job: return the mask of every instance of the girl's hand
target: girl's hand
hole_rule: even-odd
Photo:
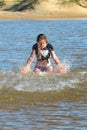
[[[65,68],[61,66],[57,66],[59,72],[64,73],[62,74],[66,73],[66,69]]]
[[[61,67],[60,66],[59,71],[64,74],[65,72],[66,74],[66,72],[65,68]]]
[[[30,70],[30,66],[26,66],[22,68],[21,68],[20,72],[23,74],[25,74],[29,72]]]
[[[22,67],[24,68],[21,68],[20,72],[23,74],[26,73],[26,67]]]

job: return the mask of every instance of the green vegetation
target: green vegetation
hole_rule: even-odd
[[[0,7],[1,7],[5,5],[5,1],[4,0],[0,0]]]
[[[66,2],[72,2],[72,3],[75,3],[78,4],[80,6],[85,8],[87,8],[87,4],[85,5],[85,3],[84,2],[87,2],[87,0],[62,0]],[[81,2],[83,2],[81,3]],[[82,4],[83,3],[83,4]]]
[[[31,3],[35,3],[40,0],[17,0],[18,3],[21,4],[25,2]],[[62,2],[67,3],[67,2],[78,3],[81,1],[79,0],[61,0]]]
[[[9,9],[5,9],[5,10],[11,10],[11,11],[22,11],[27,9],[34,9],[34,7],[36,3],[39,3],[39,0],[15,0],[14,5],[12,5],[12,7],[9,8]],[[67,4],[67,3],[75,3],[78,4],[80,6],[87,8],[87,6],[83,5],[79,2],[82,1],[82,0],[60,0],[63,4]],[[2,7],[3,5],[5,5],[6,0],[0,0],[0,5]],[[86,2],[87,0],[85,0]],[[7,1],[8,1],[8,0]],[[84,1],[84,0],[83,0]]]
[[[28,9],[34,9],[34,5],[37,4],[35,3],[39,1],[37,0],[16,0],[16,4],[14,5],[9,9],[7,10],[18,11],[22,11]]]

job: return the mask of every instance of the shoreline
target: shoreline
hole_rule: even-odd
[[[65,20],[72,19],[70,20],[75,19],[87,19],[87,10],[82,12],[83,11],[79,11],[75,12],[74,10],[67,11],[69,10],[58,11],[60,10],[57,11],[51,12],[46,12],[42,11],[42,12],[33,10],[32,11],[18,12],[4,11],[0,11],[0,20]]]

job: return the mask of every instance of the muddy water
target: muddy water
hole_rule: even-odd
[[[55,129],[64,130],[86,130],[87,128],[87,69],[87,20],[61,20],[59,21],[0,21],[0,129],[3,130],[57,130]],[[64,67],[67,69],[67,73],[63,75],[58,73],[46,74],[37,75],[33,73],[31,74],[23,75],[19,73],[20,68],[25,64],[28,57],[33,44],[35,43],[36,37],[40,33],[45,33],[47,36],[49,41],[54,47],[56,53]],[[34,62],[31,66],[32,70],[35,64]],[[55,67],[55,65],[52,60],[53,67]]]

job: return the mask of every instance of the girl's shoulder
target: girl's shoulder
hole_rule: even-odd
[[[48,42],[47,46],[49,49],[54,50],[53,45],[49,43]]]
[[[32,47],[32,49],[36,50],[37,48],[37,43],[35,43]]]

